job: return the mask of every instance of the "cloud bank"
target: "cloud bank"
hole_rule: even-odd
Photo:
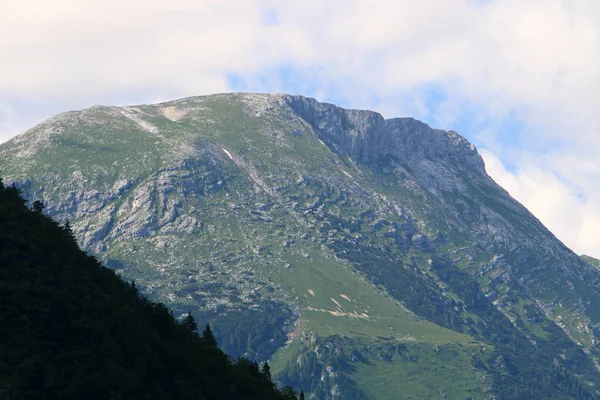
[[[290,92],[308,95],[350,107],[375,109],[388,117],[410,115],[439,127],[457,130],[481,148],[489,173],[575,251],[600,257],[600,171],[597,160],[600,155],[600,55],[600,3],[590,0],[501,0],[390,1],[379,0],[299,1],[253,0],[205,1],[106,0],[102,2],[71,0],[12,2],[0,0],[0,55],[0,141],[57,112],[97,104],[147,103],[191,95],[237,90]]]

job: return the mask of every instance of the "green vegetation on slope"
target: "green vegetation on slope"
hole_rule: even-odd
[[[17,188],[5,188],[0,180],[0,315],[0,398],[13,400],[78,399],[191,399],[296,399],[289,389],[282,394],[274,387],[269,375],[259,371],[258,365],[243,359],[234,364],[214,344],[208,334],[198,338],[194,319],[190,316],[179,324],[163,304],[151,301],[140,295],[135,286],[124,282],[111,270],[100,265],[96,259],[79,250],[69,226],[62,227],[43,215],[39,203],[34,204],[33,210],[27,209]]]
[[[582,255],[581,258],[588,263],[596,267],[596,268],[600,268],[600,260],[594,258],[586,255]]]

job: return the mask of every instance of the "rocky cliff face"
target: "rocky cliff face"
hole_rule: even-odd
[[[191,309],[200,320],[211,320],[221,344],[232,354],[271,361],[283,382],[295,384],[318,398],[397,398],[400,386],[408,398],[446,396],[450,398],[551,398],[594,398],[599,381],[597,340],[600,336],[600,271],[576,256],[486,174],[483,162],[473,145],[453,131],[437,130],[411,118],[386,119],[371,111],[347,110],[300,96],[233,94],[191,98],[155,105],[118,108],[100,107],[58,115],[0,147],[0,171],[30,198],[44,200],[48,213],[60,220],[70,219],[81,243],[151,295],[170,304],[177,314]]]
[[[418,165],[428,160],[435,160],[436,164],[441,162],[450,163],[467,171],[485,173],[483,161],[473,145],[455,132],[433,129],[423,123],[412,118],[398,118],[386,120],[378,113],[360,110],[344,110],[330,104],[320,103],[313,99],[297,96],[284,96],[283,103],[290,108],[312,128],[317,136],[324,141],[341,156],[350,157],[361,162],[375,162],[388,155],[413,168],[418,169]]]

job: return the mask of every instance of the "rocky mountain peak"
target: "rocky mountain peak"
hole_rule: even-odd
[[[387,157],[393,158],[402,165],[418,170],[420,162],[427,160],[437,163],[444,163],[449,167],[485,174],[485,167],[482,159],[474,145],[456,132],[432,128],[428,125],[413,118],[402,118],[384,119],[382,115],[373,111],[344,109],[328,103],[321,103],[313,99],[300,96],[283,96],[282,101],[311,126],[319,137],[339,154],[349,157],[358,162],[373,163]]]

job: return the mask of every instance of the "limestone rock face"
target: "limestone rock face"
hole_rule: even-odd
[[[457,132],[434,129],[412,118],[388,119],[373,111],[349,110],[300,96],[256,94],[226,94],[183,99],[161,104],[126,107],[98,107],[60,114],[0,146],[0,170],[7,184],[15,183],[31,201],[44,200],[48,214],[60,221],[70,220],[80,244],[151,296],[168,304],[177,316],[192,311],[200,322],[211,321],[220,344],[230,355],[268,361],[282,383],[294,385],[320,399],[398,398],[398,393],[414,396],[460,398],[595,398],[600,384],[598,341],[600,337],[600,270],[565,247],[541,223],[488,176],[478,150]],[[414,376],[422,378],[408,390],[403,384]]]
[[[485,173],[484,162],[474,146],[456,132],[430,128],[429,126],[412,118],[397,118],[385,121],[380,114],[371,111],[355,110],[343,110],[333,105],[320,103],[313,99],[297,96],[285,96],[282,101],[293,110],[312,127],[319,138],[343,155],[359,161],[370,161],[375,162],[383,157],[390,156],[415,169],[426,160],[434,160],[436,164],[442,162],[447,165],[452,164],[465,171]]]

